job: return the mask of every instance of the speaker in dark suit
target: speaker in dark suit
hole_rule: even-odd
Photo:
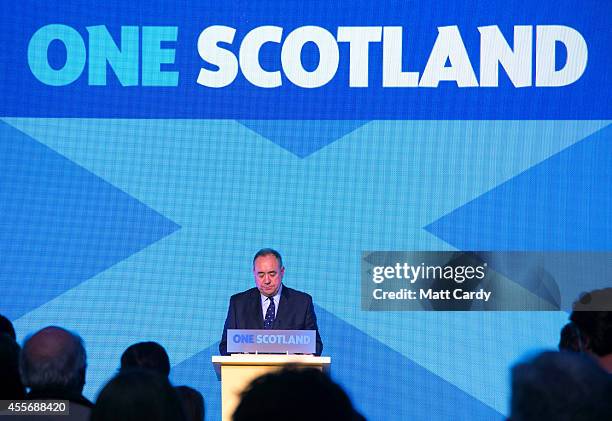
[[[282,284],[284,269],[280,254],[272,249],[262,249],[255,256],[253,260],[253,271],[255,279],[256,287],[235,295],[231,297],[228,311],[219,348],[221,355],[228,355],[227,348],[227,329],[260,329],[301,330],[316,330],[316,356],[321,354],[323,346],[318,329],[312,298],[310,295],[287,287]]]

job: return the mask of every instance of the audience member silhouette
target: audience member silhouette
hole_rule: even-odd
[[[201,393],[194,389],[188,386],[177,386],[175,388],[181,401],[183,407],[183,411],[185,415],[186,421],[204,421],[205,409],[204,399]]]
[[[330,421],[351,421],[364,419],[354,409],[346,393],[326,375],[319,370],[310,368],[302,369],[290,367],[279,371],[264,375],[254,380],[248,387],[242,395],[241,400],[233,415],[233,421],[240,421],[265,420],[270,421],[284,420],[303,421],[309,420]]]
[[[16,341],[16,335],[13,324],[12,323],[9,319],[4,316],[0,314],[0,335],[5,334],[9,336],[14,340]]]
[[[612,308],[612,288],[607,288],[593,291],[583,295],[574,304],[570,319],[575,326],[584,351],[594,356],[605,370],[612,374],[612,311],[608,311]]]
[[[145,369],[155,371],[167,378],[171,369],[168,355],[164,348],[159,344],[155,342],[141,342],[129,346],[124,352],[121,357],[121,370],[137,368]]]
[[[91,421],[181,421],[185,420],[180,399],[176,391],[169,382],[167,378],[152,370],[140,369],[126,369],[113,378],[101,391],[91,414]]]
[[[25,389],[20,379],[19,366],[20,347],[14,339],[6,334],[0,334],[0,399],[25,399]]]
[[[158,343],[149,341],[137,343],[129,346],[121,356],[121,372],[135,369],[148,370],[158,373],[164,377],[168,378],[171,369],[169,357],[163,346]],[[187,420],[196,420],[201,421],[204,417],[204,398],[199,392],[187,386],[181,386],[176,388],[179,397]]]
[[[61,418],[67,420],[88,420],[92,403],[81,394],[85,384],[86,360],[86,352],[81,338],[77,335],[59,327],[51,326],[43,329],[26,339],[20,358],[20,370],[22,380],[25,386],[30,388],[30,392],[26,395],[26,399],[60,399],[70,401],[70,416]]]
[[[544,352],[530,361],[512,367],[512,381],[511,412],[509,420],[514,421],[590,421],[611,419],[612,405],[610,398],[612,391],[611,377],[591,358],[583,354],[571,352]]]

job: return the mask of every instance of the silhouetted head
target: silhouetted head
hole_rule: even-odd
[[[560,338],[559,342],[558,347],[560,351],[583,352],[585,351],[584,347],[585,341],[580,332],[577,326],[572,322],[565,324],[560,333]]]
[[[612,354],[612,311],[608,311],[612,308],[612,288],[607,288],[589,292],[581,296],[574,304],[570,319],[584,338],[586,350],[591,352],[596,355],[601,357]]]
[[[592,358],[585,354],[570,352],[545,352],[530,361],[516,365],[512,369],[511,421],[588,421],[609,419],[612,409],[610,398],[612,391],[612,385],[610,376],[598,366]]]
[[[361,419],[354,410],[348,397],[344,391],[326,375],[319,370],[310,368],[302,369],[290,367],[280,371],[264,375],[254,380],[242,395],[241,400],[233,415],[233,421],[262,420],[273,421],[290,419],[296,421],[308,420],[331,421],[340,421]]]
[[[170,363],[168,355],[164,348],[159,344],[155,342],[141,342],[132,345],[125,350],[121,357],[121,370],[123,371],[127,369],[139,368],[156,371],[167,378],[170,372]]]
[[[80,394],[85,384],[86,358],[86,352],[81,338],[77,335],[60,327],[51,326],[42,329],[26,339],[21,355],[20,362],[21,377],[25,386],[30,387],[33,391],[49,389],[61,389]]]
[[[14,340],[16,340],[16,335],[13,324],[12,323],[9,319],[2,315],[0,315],[0,335],[5,334],[9,336]]]

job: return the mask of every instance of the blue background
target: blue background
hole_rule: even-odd
[[[333,358],[333,377],[346,388],[358,409],[371,420],[502,420],[509,398],[508,367],[523,355],[556,346],[566,312],[363,312],[360,306],[360,259],[362,250],[612,250],[612,152],[609,98],[609,5],[602,2],[486,2],[405,3],[295,2],[156,2],[98,5],[85,2],[14,2],[2,5],[0,135],[0,310],[14,321],[20,338],[51,323],[75,330],[84,338],[89,356],[86,395],[92,399],[118,368],[120,354],[133,342],[155,339],[166,347],[171,358],[173,383],[195,386],[206,396],[208,420],[220,419],[220,387],[209,360],[216,350],[231,294],[252,287],[251,257],[260,247],[276,247],[283,255],[287,269],[284,283],[313,295],[326,354]],[[213,24],[236,26],[241,34],[258,25],[276,24],[287,29],[312,24],[334,30],[339,25],[401,25],[414,36],[415,70],[422,70],[439,26],[458,24],[469,52],[478,50],[477,25],[497,24],[506,31],[514,25],[563,24],[579,30],[589,44],[589,65],[579,82],[561,89],[516,89],[500,78],[500,88],[459,90],[452,83],[436,89],[382,90],[373,70],[370,89],[348,90],[346,65],[326,87],[307,91],[285,84],[278,90],[255,89],[240,79],[227,89],[209,90],[194,84],[199,64],[195,40],[202,29]],[[27,42],[36,29],[49,23],[68,23],[84,35],[86,25],[106,24],[112,33],[122,25],[178,25],[177,65],[181,73],[178,88],[121,88],[111,75],[107,87],[87,87],[86,75],[68,87],[50,88],[36,81],[27,67]]]

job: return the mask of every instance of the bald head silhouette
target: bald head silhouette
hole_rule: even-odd
[[[56,388],[72,391],[80,394],[85,384],[86,355],[82,340],[79,336],[65,329],[53,326],[41,329],[26,340],[21,354],[20,365],[21,374],[24,384],[34,390],[40,390]]]

